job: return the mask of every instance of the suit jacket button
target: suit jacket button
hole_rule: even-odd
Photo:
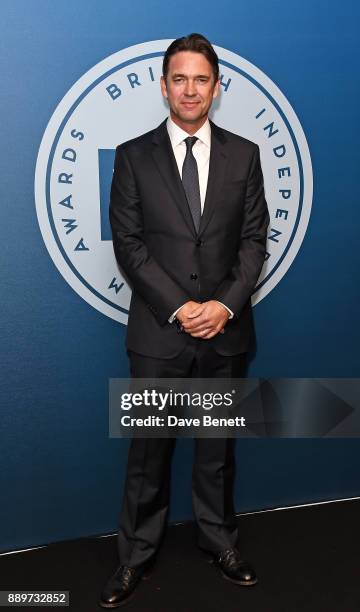
[[[197,280],[198,276],[196,273],[193,273],[190,275],[190,279],[193,280]]]
[[[199,239],[199,240],[196,241],[196,245],[197,247],[201,247],[203,245],[203,241]]]

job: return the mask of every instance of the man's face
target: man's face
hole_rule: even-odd
[[[182,51],[177,53],[170,58],[167,78],[161,77],[161,87],[162,93],[169,103],[171,117],[177,125],[189,133],[195,133],[205,121],[213,99],[219,94],[219,82],[215,80],[212,67],[204,55],[200,53],[188,51]]]

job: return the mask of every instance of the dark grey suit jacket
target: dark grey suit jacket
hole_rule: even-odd
[[[212,299],[221,301],[235,313],[234,318],[227,323],[224,334],[219,334],[210,341],[218,353],[229,356],[247,351],[254,338],[254,330],[250,298],[264,262],[267,227],[269,219],[265,198],[258,146],[239,136],[220,128],[211,122],[211,149],[207,190],[199,234],[195,230],[166,126],[164,121],[158,128],[117,147],[111,191],[110,216],[115,254],[119,265],[129,280],[133,290],[130,308],[127,336],[127,348],[143,355],[161,358],[174,358],[190,339],[188,334],[178,332],[177,326],[168,322],[170,315],[188,300],[205,301]]]

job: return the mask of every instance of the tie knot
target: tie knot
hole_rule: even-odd
[[[193,146],[198,139],[197,137],[193,136],[188,136],[184,141],[186,145],[187,149],[187,151],[191,151]]]

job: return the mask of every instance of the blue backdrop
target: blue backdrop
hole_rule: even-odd
[[[69,88],[90,67],[117,50],[143,41],[176,37],[192,31],[202,31],[215,44],[240,54],[264,71],[284,92],[301,120],[309,145],[314,171],[313,210],[307,234],[295,262],[277,287],[255,308],[259,345],[250,373],[257,377],[359,377],[359,253],[358,242],[360,209],[358,200],[359,144],[356,133],[358,121],[359,77],[358,25],[360,5],[354,1],[308,0],[301,2],[224,0],[220,3],[164,0],[82,0],[54,3],[47,0],[1,0],[1,181],[2,237],[0,248],[2,266],[1,411],[1,462],[0,549],[5,550],[116,530],[126,462],[127,442],[108,438],[108,379],[129,373],[124,347],[125,327],[94,310],[67,285],[50,259],[40,233],[35,211],[33,182],[36,158],[41,138],[53,110]],[[359,495],[360,445],[358,440],[245,440],[238,443],[237,510],[245,511],[298,503]],[[192,446],[190,441],[179,442],[173,465],[172,520],[191,517],[190,489]]]

